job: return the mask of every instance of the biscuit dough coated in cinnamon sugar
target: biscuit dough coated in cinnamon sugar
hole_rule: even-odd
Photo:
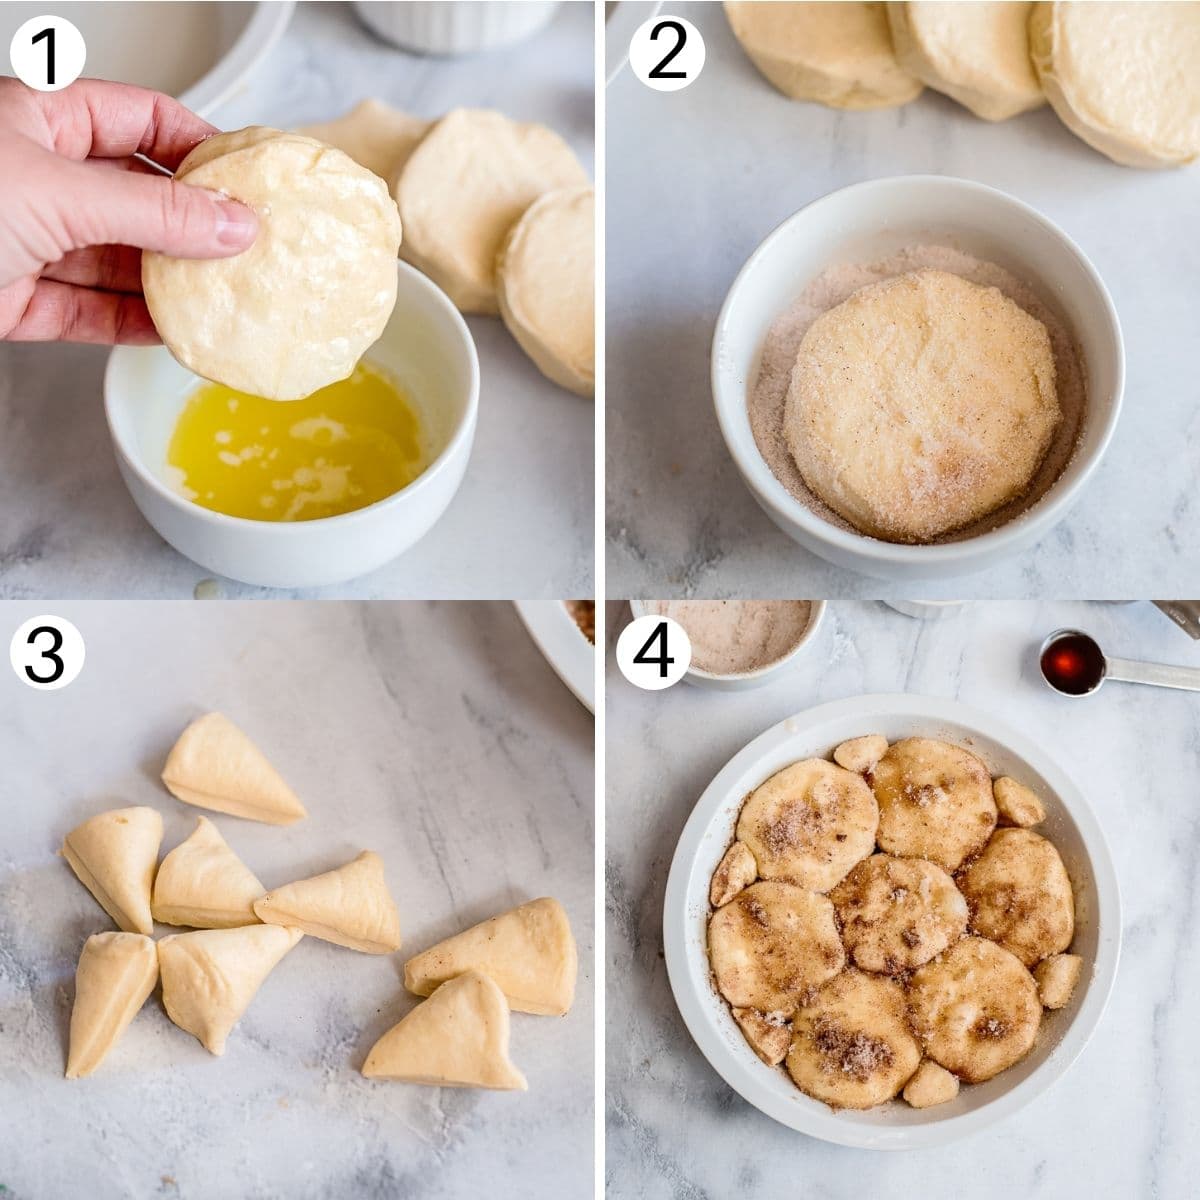
[[[973,523],[1019,498],[1029,489],[1061,420],[1053,348],[1045,325],[995,288],[979,286],[949,272],[927,268],[864,287],[814,321],[801,342],[786,399],[783,434],[801,476],[811,492],[859,531],[892,542],[923,543]]]

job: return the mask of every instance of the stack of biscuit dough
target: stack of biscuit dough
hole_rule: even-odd
[[[907,104],[926,87],[943,93],[987,121],[1005,120],[1048,102],[1070,131],[1117,163],[1139,167],[1165,167],[1192,162],[1200,151],[1200,3],[975,2],[835,3],[744,2],[727,0],[724,8],[734,34],[758,70],[786,96],[847,109],[875,109]]]
[[[539,124],[518,122],[494,110],[457,109],[432,122],[397,111],[378,100],[365,100],[336,120],[306,127],[301,132],[337,148],[386,181],[397,204],[405,233],[399,254],[430,277],[464,313],[499,314],[520,346],[543,374],[569,391],[588,397],[594,391],[594,191],[575,153],[559,135]]]

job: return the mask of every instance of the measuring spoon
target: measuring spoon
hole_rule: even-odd
[[[1051,689],[1062,695],[1074,698],[1090,695],[1097,691],[1106,679],[1200,692],[1200,668],[1151,663],[1105,656],[1096,640],[1082,630],[1060,629],[1049,635],[1042,644],[1039,654],[1039,662],[1044,680]]]

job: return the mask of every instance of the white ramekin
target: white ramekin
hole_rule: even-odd
[[[717,674],[690,665],[683,677],[683,682],[699,688],[720,691],[741,691],[753,689],[773,682],[796,666],[796,659],[814,640],[826,609],[826,601],[812,601],[809,623],[795,644],[780,658],[753,671],[725,674]],[[649,601],[629,601],[634,619],[650,613]]]
[[[1021,201],[980,183],[939,176],[901,176],[856,184],[818,199],[783,222],[756,250],[735,279],[718,318],[712,348],[712,387],[719,426],[736,464],[757,502],[779,527],[801,545],[837,565],[873,576],[903,581],[950,577],[984,569],[1033,545],[1067,514],[1102,460],[1117,423],[1124,386],[1124,352],[1119,321],[1107,289],[1087,257],[1058,227]],[[814,278],[836,263],[877,261],[909,245],[941,241],[1004,267],[1036,289],[1044,302],[1055,308],[1077,338],[1087,377],[1087,411],[1079,444],[1061,476],[1029,510],[993,531],[959,541],[930,546],[887,543],[837,526],[796,500],[773,474],[755,444],[746,403],[756,380],[767,330]]]
[[[518,42],[535,34],[548,24],[559,7],[560,0],[407,0],[403,2],[355,2],[354,7],[360,19],[381,38],[404,49],[424,54],[450,56],[470,54]]]
[[[991,716],[949,700],[911,695],[866,695],[823,705],[794,715],[763,733],[730,760],[700,797],[679,839],[667,882],[663,924],[665,957],[672,991],[689,1032],[713,1068],[750,1103],[783,1125],[823,1140],[866,1149],[911,1149],[942,1145],[994,1124],[1024,1107],[1061,1078],[1092,1036],[1104,1011],[1115,980],[1121,941],[1120,895],[1115,868],[1098,820],[1070,779],[1039,746]],[[1060,851],[1076,896],[1076,925],[1072,949],[1086,964],[1068,1006],[1046,1013],[1034,1046],[1027,1057],[987,1082],[965,1086],[954,1100],[928,1109],[914,1109],[899,1099],[866,1111],[835,1111],[801,1093],[781,1069],[769,1067],[756,1057],[713,984],[707,954],[708,891],[712,874],[732,839],[740,807],[748,793],[777,771],[804,757],[826,757],[844,739],[880,732],[890,741],[909,736],[927,736],[969,745],[995,775],[1009,775],[1033,788],[1046,804],[1047,818],[1039,828]]]
[[[420,272],[400,262],[396,306],[383,334],[364,357],[383,366],[403,383],[420,412],[434,452],[430,467],[408,486],[381,501],[348,514],[304,522],[267,522],[223,515],[190,502],[164,482],[167,447],[181,409],[200,380],[161,347],[118,347],[110,354],[104,381],[106,414],[120,473],[142,515],[171,546],[208,570],[244,583],[272,587],[315,587],[343,582],[376,569],[414,545],[441,517],[462,482],[471,450],[478,412],[479,366],[475,346],[463,317],[443,293]]]

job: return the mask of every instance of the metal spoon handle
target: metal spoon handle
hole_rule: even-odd
[[[1192,691],[1200,691],[1200,669],[1196,668],[1143,662],[1112,657],[1106,657],[1106,679],[1145,684]]]

